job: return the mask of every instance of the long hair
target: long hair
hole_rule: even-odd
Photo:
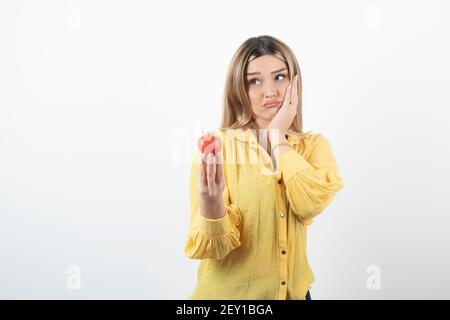
[[[272,55],[285,62],[289,75],[290,82],[294,75],[298,74],[298,98],[297,114],[287,132],[298,136],[303,135],[302,120],[302,84],[300,68],[295,56],[289,47],[281,41],[269,35],[264,35],[250,38],[241,44],[233,56],[227,71],[224,94],[224,106],[222,118],[221,129],[239,129],[256,128],[254,122],[252,109],[250,99],[248,95],[248,85],[244,78],[250,61],[264,55]]]

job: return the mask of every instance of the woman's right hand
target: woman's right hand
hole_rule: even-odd
[[[207,218],[214,219],[219,219],[225,215],[225,209],[222,195],[225,187],[225,183],[223,175],[223,167],[222,152],[218,151],[215,157],[210,153],[208,155],[202,154],[202,164],[198,180],[198,191],[200,199],[200,213]]]

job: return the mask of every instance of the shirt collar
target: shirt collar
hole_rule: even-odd
[[[257,140],[256,136],[257,132],[253,129],[247,128],[249,129],[225,129],[225,133],[230,136],[239,141],[246,142],[257,142]],[[305,133],[302,133],[300,136],[288,133],[287,132],[288,138],[288,142],[291,144],[297,144],[308,134],[312,132],[313,131],[309,131]]]

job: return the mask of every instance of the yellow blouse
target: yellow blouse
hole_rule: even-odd
[[[201,163],[201,152],[197,149],[191,169],[190,182],[190,226],[184,251],[187,257],[200,260],[195,291],[190,294],[188,299],[222,299],[243,300],[250,299],[273,300],[304,300],[308,290],[315,279],[308,262],[306,251],[307,225],[311,224],[314,217],[323,211],[344,185],[329,142],[323,135],[308,132],[299,137],[294,135],[288,135],[288,142],[294,148],[281,154],[275,170],[269,153],[257,142],[255,130],[227,129],[215,133],[222,140],[223,172],[226,184],[223,196],[226,211],[225,216],[219,219],[209,219],[200,214],[197,182]]]

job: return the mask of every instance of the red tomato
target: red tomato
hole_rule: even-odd
[[[211,133],[207,133],[209,134],[204,135],[198,139],[198,146],[200,151],[206,156],[210,153],[214,155],[216,155],[221,149],[221,142],[219,137],[215,136]]]

